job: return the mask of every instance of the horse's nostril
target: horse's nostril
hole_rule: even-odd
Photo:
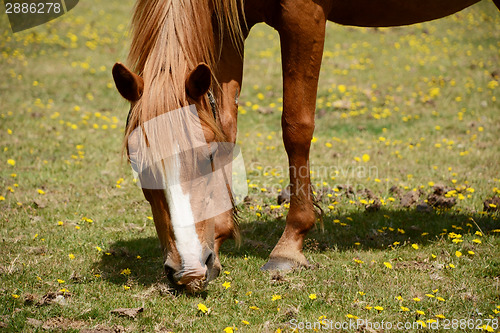
[[[164,265],[165,272],[167,276],[167,278],[171,283],[175,283],[174,278],[174,272],[175,272],[172,267],[168,266],[169,265]]]
[[[165,261],[164,266],[165,272],[167,276],[168,280],[174,284],[176,284],[180,277],[178,276],[177,272],[179,272],[180,268],[169,258]]]
[[[216,263],[217,258],[214,252],[210,250],[208,250],[205,254],[206,256],[204,262],[206,266],[207,270],[205,275],[207,282],[214,280],[219,274],[220,272],[220,268]]]
[[[210,251],[207,256],[204,263],[205,265],[208,269],[209,270],[213,267],[215,258],[214,253],[211,251]]]

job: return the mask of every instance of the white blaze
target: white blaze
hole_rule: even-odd
[[[182,260],[183,269],[187,271],[192,270],[199,269],[201,265],[202,248],[196,232],[195,223],[191,206],[189,193],[183,193],[182,186],[180,179],[180,163],[178,154],[172,155],[172,164],[168,166],[167,170],[164,169],[165,175],[165,187],[164,191],[169,208],[171,221],[175,237],[176,247]]]

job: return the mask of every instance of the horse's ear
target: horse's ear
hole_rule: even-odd
[[[211,85],[211,81],[212,73],[208,65],[204,63],[200,63],[194,70],[189,73],[185,83],[186,89],[187,94],[193,99],[198,100],[202,96],[207,93]]]
[[[140,99],[143,91],[144,86],[144,82],[142,78],[131,71],[127,67],[121,63],[117,63],[113,66],[112,73],[116,87],[120,94],[126,99],[131,102],[135,102]]]

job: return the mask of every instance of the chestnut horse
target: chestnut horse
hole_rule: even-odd
[[[238,99],[242,84],[243,54],[244,40],[255,23],[264,22],[277,30],[280,36],[283,80],[283,101],[282,128],[284,145],[288,156],[291,198],[285,229],[263,270],[286,270],[309,264],[302,251],[304,237],[316,221],[309,175],[309,150],[313,133],[317,89],[323,50],[327,20],[346,25],[369,27],[401,26],[440,18],[454,13],[474,4],[477,0],[260,0],[137,0],[132,21],[132,42],[128,60],[131,70],[120,63],[114,64],[113,75],[118,90],[131,104],[124,144],[135,129],[163,114],[191,105],[196,107],[205,141],[209,145],[222,141],[234,143],[236,139]],[[219,274],[221,267],[218,257],[218,251],[223,241],[237,235],[232,209],[199,222],[193,219],[196,189],[176,186],[171,188],[143,188],[144,195],[151,205],[154,221],[164,254],[164,266],[170,280],[176,285],[185,287],[190,292],[200,291]],[[186,168],[172,162],[164,174],[166,184],[170,178],[181,177]],[[169,132],[169,128],[157,131],[158,140],[167,146],[173,143],[161,136]],[[500,0],[493,1],[500,9]]]

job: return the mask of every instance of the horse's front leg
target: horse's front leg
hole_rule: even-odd
[[[323,7],[312,1],[300,0],[282,1],[282,10],[276,27],[280,35],[283,67],[283,104],[282,125],[284,145],[288,156],[291,189],[290,208],[286,220],[286,226],[284,232],[270,255],[269,261],[263,266],[263,270],[287,270],[299,266],[309,266],[308,262],[302,251],[303,243],[306,234],[313,226],[316,219],[310,182],[309,155],[310,145],[314,129],[314,119],[318,81],[323,50],[326,19],[325,11]]]

